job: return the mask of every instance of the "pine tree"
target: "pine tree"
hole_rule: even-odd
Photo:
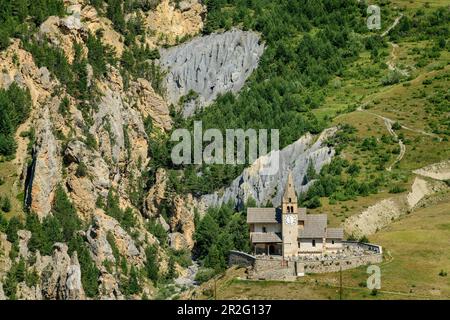
[[[159,278],[159,268],[158,261],[157,250],[155,246],[148,246],[145,251],[146,255],[146,259],[145,270],[148,278],[153,281],[153,284],[157,282]]]

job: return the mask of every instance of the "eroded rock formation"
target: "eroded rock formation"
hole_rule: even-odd
[[[219,34],[214,34],[196,38],[184,44],[167,49],[162,49],[160,63],[163,68],[167,69],[166,84],[168,102],[177,105],[181,97],[188,95],[192,91],[199,95],[195,101],[190,101],[183,106],[183,116],[190,116],[199,107],[208,105],[220,94],[239,91],[243,86],[245,82],[258,65],[259,60],[264,50],[264,46],[260,41],[258,34],[239,30],[234,30]]]

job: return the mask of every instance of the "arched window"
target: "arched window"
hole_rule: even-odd
[[[289,203],[292,203],[292,199],[290,197],[289,199]]]
[[[266,227],[263,227],[262,229],[264,234],[265,233],[267,232]]]
[[[316,242],[315,239],[312,239],[312,246],[315,247],[316,246]]]

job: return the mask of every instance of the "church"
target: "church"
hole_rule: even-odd
[[[327,214],[306,214],[306,208],[298,208],[297,198],[293,182],[292,173],[289,173],[286,185],[282,199],[281,207],[275,208],[247,208],[247,223],[249,224],[251,241],[255,255],[276,255],[285,258],[296,257],[304,255],[315,254],[335,253],[339,251],[343,248],[342,242],[344,233],[342,228],[327,228]]]

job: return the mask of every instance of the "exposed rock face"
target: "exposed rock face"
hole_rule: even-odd
[[[26,283],[22,282],[18,284],[16,296],[18,300],[42,300],[42,294],[41,289],[39,285],[35,287],[35,286],[31,287],[31,288],[26,285]]]
[[[74,252],[71,258],[70,264],[67,271],[67,279],[65,289],[65,298],[73,300],[83,299],[85,296],[81,281],[81,271],[76,251]]]
[[[420,169],[414,171],[414,173],[427,177],[438,180],[450,180],[450,161],[442,161],[442,162],[430,165]]]
[[[173,233],[172,233],[170,238],[172,247],[178,250],[181,249],[192,249],[194,245],[193,235],[195,230],[194,217],[194,203],[193,199],[191,195],[187,196],[185,199],[178,195],[174,199],[174,211],[173,215],[170,220],[170,227]]]
[[[46,266],[42,273],[42,288],[43,296],[47,299],[85,299],[84,292],[81,283],[81,275],[80,268],[76,254],[73,255],[72,260],[67,253],[67,245],[60,243],[56,243],[51,263]]]
[[[117,56],[121,56],[123,52],[124,48],[121,38],[120,34],[116,31],[114,29],[111,21],[104,17],[99,16],[95,8],[89,5],[80,8],[76,6],[70,7],[73,8],[73,14],[76,15],[77,9],[80,13],[81,19],[87,30],[94,34],[99,30],[102,30],[101,35],[101,39],[103,43],[108,45],[113,48]]]
[[[197,106],[205,106],[212,102],[218,95],[227,92],[237,92],[242,88],[246,80],[256,68],[265,46],[259,43],[259,37],[256,33],[237,30],[233,30],[222,34],[214,34],[197,38],[179,46],[161,50],[161,57],[160,62],[161,66],[168,70],[166,78],[166,86],[169,103],[177,104],[180,98],[188,94],[191,90],[196,92],[199,96],[196,102],[185,105],[183,111],[184,116],[192,115]]]
[[[53,134],[53,126],[50,117],[48,108],[45,108],[42,113],[42,117],[36,123],[37,128],[36,132],[37,140],[34,149],[33,163],[32,163],[30,179],[27,186],[26,201],[32,211],[36,213],[41,219],[50,213],[55,191],[58,184],[61,180],[61,160],[59,156],[59,144]]]
[[[147,217],[154,217],[158,215],[158,208],[161,203],[165,198],[166,189],[167,183],[167,179],[168,179],[166,170],[162,168],[159,168],[156,173],[156,180],[154,186],[152,186],[147,195],[145,202],[144,212]]]
[[[139,251],[130,235],[123,229],[115,219],[105,214],[100,210],[97,210],[93,218],[93,225],[90,226],[86,234],[88,242],[92,249],[97,265],[101,266],[104,260],[115,262],[115,259],[110,245],[107,239],[107,234],[110,232],[120,253],[126,257],[129,262],[133,262],[136,264],[142,265],[145,258],[143,253]]]
[[[103,300],[122,300],[125,298],[124,297],[120,290],[119,285],[117,281],[114,277],[114,276],[106,272],[106,270],[103,270],[103,271],[99,279],[99,280],[101,284],[101,295],[100,299]]]
[[[203,196],[200,201],[206,208],[210,206],[219,206],[230,201],[234,202],[239,207],[245,204],[250,197],[255,200],[257,205],[265,205],[270,201],[275,207],[280,204],[286,183],[289,171],[292,171],[295,189],[298,195],[307,190],[311,183],[303,185],[304,178],[310,161],[312,162],[317,173],[319,172],[323,165],[328,164],[336,152],[334,150],[323,143],[336,132],[337,128],[331,128],[322,132],[318,138],[308,133],[292,144],[277,152],[273,152],[265,156],[260,158],[253,164],[244,170],[242,174],[233,181],[229,187],[224,190]],[[266,163],[279,155],[279,169],[277,173],[272,175],[262,175],[262,163]]]
[[[61,48],[64,52],[69,62],[72,63],[74,56],[74,49],[73,44],[81,42],[83,37],[87,37],[87,29],[81,24],[79,12],[65,18],[60,18],[56,16],[51,16],[40,25],[38,36],[44,41],[48,41],[52,44]]]
[[[68,169],[69,174],[66,182],[70,196],[83,218],[87,220],[95,210],[96,206],[96,201],[98,196],[106,197],[111,184],[109,167],[97,151],[89,149],[83,142],[75,140],[68,143],[65,153],[65,163],[69,164]],[[77,177],[76,170],[80,165],[84,165],[89,175],[82,177]]]
[[[162,97],[159,96],[153,89],[147,80],[139,78],[136,82],[132,81],[128,94],[130,101],[130,105],[135,104],[137,108],[145,119],[149,115],[152,119],[155,127],[165,130],[170,130],[172,126],[172,122],[167,104]]]
[[[150,45],[157,45],[163,38],[165,44],[176,45],[177,40],[187,36],[191,36],[200,32],[203,27],[202,17],[206,11],[206,7],[201,4],[201,1],[197,0],[187,0],[179,1],[178,8],[171,0],[161,0],[155,11],[149,11],[144,20],[147,28],[153,31],[154,36],[147,37],[146,42]]]
[[[11,259],[9,258],[9,254],[11,250],[12,245],[8,240],[7,242],[7,237],[5,233],[0,233],[0,279],[3,279],[4,276],[11,267],[12,263]],[[0,288],[0,297],[2,292]],[[1,286],[1,282],[0,280],[0,284]]]
[[[28,245],[28,243],[32,236],[31,232],[27,230],[20,230],[16,233],[18,234],[19,242],[19,256],[25,258],[23,259],[27,259],[29,254]]]

